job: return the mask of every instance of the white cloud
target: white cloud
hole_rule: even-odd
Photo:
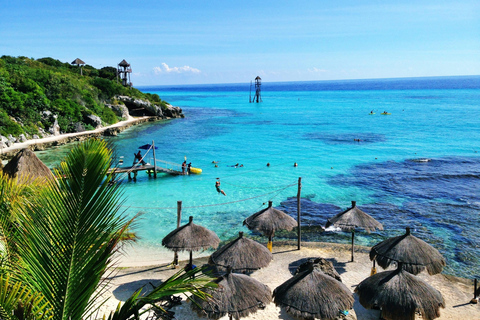
[[[328,71],[324,69],[319,69],[315,67],[312,68],[307,70],[310,72],[315,73],[324,73]]]
[[[184,73],[191,73],[198,74],[202,72],[199,69],[188,66],[178,67],[169,67],[166,63],[162,63],[161,66],[154,67],[153,69],[155,74],[168,73],[179,73],[177,74]]]

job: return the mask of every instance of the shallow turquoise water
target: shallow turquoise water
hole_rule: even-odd
[[[264,84],[263,103],[248,103],[248,85],[226,85],[142,88],[147,92],[158,93],[161,98],[183,109],[186,118],[153,123],[128,129],[112,139],[118,156],[124,156],[126,166],[130,165],[138,146],[155,141],[157,158],[180,164],[185,156],[192,165],[203,170],[201,175],[179,176],[162,175],[157,179],[150,178],[144,173],[140,173],[136,182],[125,180],[123,184],[126,197],[125,212],[130,216],[143,213],[137,225],[142,246],[159,247],[163,237],[176,227],[176,208],[178,199],[183,202],[182,224],[192,215],[195,222],[215,231],[224,241],[247,229],[241,225],[244,219],[264,207],[269,200],[296,218],[296,202],[289,198],[296,197],[298,177],[302,177],[302,223],[306,228],[304,238],[309,240],[349,242],[350,234],[338,232],[318,233],[317,225],[325,225],[326,219],[347,208],[354,199],[359,207],[383,223],[386,231],[369,234],[357,232],[357,244],[372,245],[388,237],[402,234],[406,226],[412,227],[416,235],[435,246],[446,256],[448,265],[445,272],[465,276],[480,276],[479,237],[480,187],[480,84],[480,77],[473,77],[467,86],[464,78],[446,78],[439,84],[437,79],[417,85],[415,78],[399,87],[384,80],[354,83],[340,89],[337,83],[300,83]],[[227,196],[218,195],[214,186],[216,177],[221,179],[221,185]],[[49,152],[38,155],[52,165],[56,160],[47,160]],[[414,162],[419,158],[429,158],[431,162]],[[386,116],[379,114],[385,110],[392,114]],[[238,162],[244,167],[231,167]],[[219,161],[216,168],[211,161]]]

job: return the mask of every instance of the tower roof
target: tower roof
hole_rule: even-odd
[[[119,66],[125,67],[129,67],[130,65],[124,58],[119,64]]]
[[[260,80],[262,79],[258,76],[254,79],[256,80]]]

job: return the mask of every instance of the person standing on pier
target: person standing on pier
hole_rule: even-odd
[[[186,173],[187,164],[186,163],[186,159],[182,164],[182,174],[185,175]]]

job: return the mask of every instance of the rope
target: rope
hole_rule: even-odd
[[[295,183],[290,185],[289,185],[279,190],[272,191],[264,194],[259,195],[244,199],[216,204],[203,205],[193,206],[185,206],[181,208],[184,209],[189,209],[198,208],[211,207],[218,206],[227,205],[235,203],[242,202],[258,198],[267,195],[274,193],[277,193],[277,195],[282,191],[288,188],[299,184]],[[168,210],[177,209],[177,207],[151,207],[131,206],[121,206],[124,207],[140,209],[147,209],[164,210]]]
[[[272,187],[251,187],[247,186],[237,185],[222,181],[222,184],[225,184],[233,186],[238,188],[251,189],[272,189]],[[283,186],[279,187],[277,188],[283,188]]]

